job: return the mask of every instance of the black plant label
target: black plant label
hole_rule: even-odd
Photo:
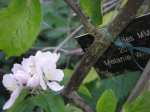
[[[118,39],[114,42],[112,42],[112,44],[104,54],[99,59],[95,65],[96,70],[102,73],[110,72],[113,73],[128,71],[136,71],[143,70],[143,69],[146,65],[150,57],[150,14],[145,15],[140,17],[138,17],[129,23],[127,27],[119,34]],[[95,38],[88,34],[85,34],[76,38],[78,42],[85,52],[86,52],[86,49],[91,45]],[[108,41],[110,41],[109,39],[108,37]]]

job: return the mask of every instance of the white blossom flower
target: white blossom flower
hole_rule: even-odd
[[[64,86],[63,86],[58,83],[63,80],[64,74],[62,70],[57,68],[56,64],[60,56],[60,54],[48,52],[44,52],[38,51],[35,56],[31,56],[28,58],[24,58],[21,64],[14,64],[14,65],[11,71],[12,71],[12,74],[8,74],[4,75],[3,80],[3,84],[8,90],[12,92],[12,93],[9,100],[6,102],[3,108],[3,109],[7,109],[11,107],[19,95],[21,91],[24,87],[32,89],[40,89],[47,90],[47,87],[52,90],[56,92],[62,90]]]

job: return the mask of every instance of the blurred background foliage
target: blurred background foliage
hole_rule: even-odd
[[[75,16],[75,15],[67,6],[64,2],[65,1],[59,0],[49,0],[51,1],[43,2],[42,8],[43,10],[43,21],[41,31],[39,38],[36,43],[35,46],[41,47],[42,46],[55,46],[59,44],[65,38],[76,28],[80,25],[79,21]],[[77,43],[73,42],[68,45],[63,46],[66,47],[70,46],[68,47],[74,48],[76,44]]]

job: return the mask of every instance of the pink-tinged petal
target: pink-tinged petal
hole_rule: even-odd
[[[29,74],[28,74],[23,71],[17,71],[15,75],[14,73],[14,78],[22,85],[26,84],[29,78]]]
[[[13,91],[17,88],[18,84],[17,86],[17,81],[15,79],[13,74],[7,74],[3,76],[3,78],[2,82],[5,88],[6,88],[10,91]]]
[[[22,68],[21,64],[14,64],[12,69],[11,70],[14,74],[18,71],[19,71],[23,70],[23,66]]]
[[[39,77],[35,76],[33,77],[28,80],[27,87],[34,88],[36,88],[40,86],[40,82]]]
[[[3,109],[3,110],[10,109],[8,108],[12,107],[20,93],[22,89],[23,88],[15,88],[17,89],[13,91],[11,95],[9,100],[4,104]]]
[[[61,86],[59,83],[55,82],[48,82],[47,84],[50,89],[56,92],[57,92],[63,89],[64,87],[65,86]]]

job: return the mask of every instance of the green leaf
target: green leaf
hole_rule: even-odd
[[[124,112],[150,112],[150,92],[146,92],[140,96],[134,101],[130,103],[125,105],[124,110]]]
[[[138,80],[141,73],[139,72],[127,72],[121,75],[121,74],[119,75],[118,73],[119,76],[116,76],[114,75],[118,75],[116,74],[113,75],[115,76],[116,77],[111,77],[107,79],[104,79],[99,81],[99,80],[91,82],[92,83],[87,83],[86,86],[90,92],[93,97],[89,99],[85,99],[87,103],[88,102],[94,109],[96,105],[97,104],[95,104],[97,100],[98,100],[100,95],[105,91],[109,89],[110,89],[114,91],[116,96],[118,100],[118,105],[122,105],[122,104],[125,100],[135,85],[137,81]]]
[[[67,104],[65,108],[65,112],[84,112],[82,110],[77,107],[76,107],[73,105]]]
[[[65,112],[65,107],[63,99],[58,95],[53,94],[49,92],[44,92],[46,93],[42,93],[37,96],[33,97],[33,102],[34,100],[35,105],[43,109],[47,112]]]
[[[46,111],[47,112],[51,112],[51,110],[48,104],[47,99],[44,94],[39,94],[39,95],[32,97],[32,101],[34,102],[35,106],[37,106],[42,109]]]
[[[92,98],[92,96],[90,92],[86,86],[85,85],[81,85],[78,91],[79,91],[79,93],[90,98]]]
[[[51,107],[51,112],[65,112],[65,105],[63,100],[62,97],[61,97],[58,95],[53,94],[49,93],[45,95],[47,99],[50,109]]]
[[[113,91],[111,90],[106,90],[102,95],[98,101],[97,104],[96,108],[97,112],[115,112],[117,104],[117,100],[115,95]]]
[[[34,106],[34,102],[33,104],[32,100],[28,99],[25,99],[17,105],[15,110],[12,111],[12,109],[10,109],[10,112],[33,112]]]
[[[41,18],[42,18],[41,13],[41,9],[39,0],[12,0],[8,7],[0,11],[0,49],[4,51],[7,55],[8,56],[16,56],[20,55],[25,52],[31,47],[37,36],[40,30]]]
[[[107,25],[111,22],[112,22],[112,21],[114,18],[118,13],[115,9],[114,11],[112,11],[108,13],[103,16],[103,24],[102,22],[101,27],[103,27]]]
[[[87,16],[89,16],[91,20],[93,23],[94,24],[96,25],[100,25],[102,22],[102,17],[101,4],[101,0],[80,0],[80,5],[83,10]]]
[[[83,82],[83,84],[89,83],[97,79],[98,77],[98,75],[94,68],[93,67],[86,77]]]
[[[20,112],[33,112],[33,111],[35,107],[34,103],[30,98],[26,100],[19,105],[21,105],[20,110]]]
[[[69,69],[64,69],[64,77],[63,84],[66,85],[67,85],[68,82],[72,74],[73,70]]]

